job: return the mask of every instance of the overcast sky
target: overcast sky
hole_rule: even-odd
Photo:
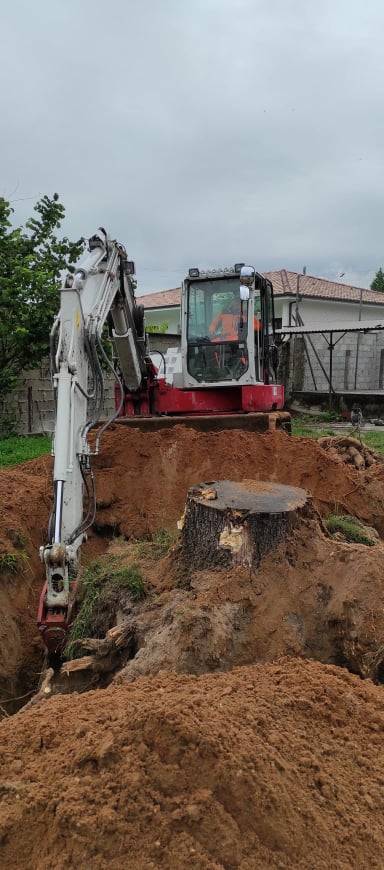
[[[127,246],[129,256],[136,260],[140,290],[146,291],[178,286],[188,265],[209,265],[250,261],[260,270],[284,267],[332,277],[345,272],[344,280],[367,286],[371,274],[384,260],[383,208],[384,198],[384,93],[384,0],[228,0],[14,0],[1,6],[1,123],[0,151],[1,193],[13,201],[17,220],[24,220],[39,195],[58,191],[67,210],[65,231],[73,237],[88,235],[100,224]]]

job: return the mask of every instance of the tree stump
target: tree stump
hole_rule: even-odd
[[[262,558],[280,542],[299,520],[308,499],[308,494],[302,489],[269,482],[250,481],[235,482],[225,480],[199,484],[191,488],[188,493],[182,529],[181,552],[183,560],[192,570],[210,568],[224,569],[239,565],[257,568]]]

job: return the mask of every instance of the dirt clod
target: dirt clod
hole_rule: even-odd
[[[106,437],[103,454],[97,459],[98,510],[95,531],[83,555],[134,547],[134,539],[148,537],[159,529],[174,529],[184,509],[187,489],[200,481],[228,480],[279,483],[299,487],[310,494],[310,509],[251,571],[246,567],[191,570],[180,582],[176,546],[169,556],[154,559],[145,574],[148,554],[141,555],[147,597],[119,604],[119,634],[88,641],[89,660],[112,660],[115,675],[109,687],[72,695],[54,694],[51,674],[33,704],[2,722],[0,753],[0,864],[16,870],[89,868],[244,870],[266,867],[312,869],[382,866],[384,761],[381,750],[384,721],[383,687],[349,673],[346,668],[384,683],[384,614],[382,610],[384,566],[384,465],[365,455],[363,468],[351,443],[341,450],[279,433],[201,433],[181,427],[148,434],[118,426]],[[43,577],[36,550],[43,541],[51,502],[50,460],[46,458],[0,473],[0,553],[16,557],[1,564],[11,566],[19,559],[20,572],[0,571],[0,690],[15,692],[19,673],[39,650],[35,625],[36,605]],[[321,520],[331,513],[349,515],[376,529],[374,547],[332,539]],[[116,638],[124,635],[133,649],[124,662]],[[110,545],[111,535],[122,537]]]
[[[384,726],[384,704],[381,690],[337,668],[291,659],[268,665],[235,669],[227,674],[192,676],[162,675],[80,696],[58,696],[7,721],[2,727],[0,828],[2,836],[1,863],[10,868],[76,867],[115,868],[198,868],[202,870],[267,867],[312,868],[315,854],[317,868],[342,867],[380,867],[384,838],[382,822],[384,769],[381,732]],[[43,748],[30,738],[32,734],[42,734]],[[15,761],[23,757],[23,770]]]
[[[338,458],[342,461],[353,465],[359,470],[363,470],[371,467],[375,465],[383,465],[384,460],[382,455],[372,450],[360,440],[351,436],[341,435],[343,436],[326,436],[318,439],[318,444],[334,458]]]

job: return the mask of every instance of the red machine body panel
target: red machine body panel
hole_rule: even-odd
[[[71,591],[71,602],[68,609],[62,608],[46,608],[47,581],[44,585],[40,595],[37,618],[37,623],[45,645],[49,653],[53,655],[57,655],[61,653],[65,645],[72,616],[72,609],[76,594],[77,586],[77,581],[72,581],[70,585]]]
[[[166,383],[165,379],[160,379],[140,394],[127,393],[120,416],[157,416],[167,415],[171,416],[186,415],[215,415],[244,412],[265,412],[279,410],[284,407],[284,386],[274,384],[259,384],[247,386],[237,386],[188,390],[176,388]],[[116,405],[120,405],[120,395],[116,393]]]

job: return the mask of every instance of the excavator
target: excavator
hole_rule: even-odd
[[[145,330],[144,309],[136,301],[135,263],[129,260],[124,245],[110,239],[103,227],[89,239],[86,252],[74,271],[65,277],[61,288],[60,309],[50,333],[50,357],[56,412],[53,446],[53,506],[49,522],[47,543],[39,549],[47,577],[39,600],[38,625],[48,652],[52,657],[61,655],[73,617],[81,547],[96,515],[96,495],[92,459],[99,452],[102,438],[107,428],[116,421],[144,429],[182,423],[200,428],[237,428],[266,429],[271,415],[277,425],[289,422],[289,415],[279,412],[284,406],[284,387],[276,383],[277,351],[274,339],[273,285],[251,266],[240,263],[229,269],[203,271],[191,267],[182,285],[180,366],[171,379],[166,371],[167,355],[151,350]],[[103,411],[105,371],[111,371],[115,380],[115,410],[107,421],[100,423]],[[108,353],[108,333],[114,354]]]

